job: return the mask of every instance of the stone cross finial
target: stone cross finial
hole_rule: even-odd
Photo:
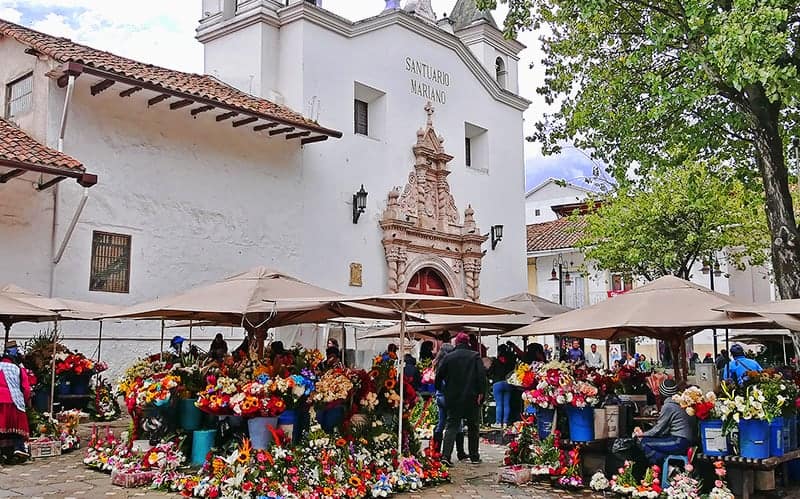
[[[425,111],[427,115],[427,125],[428,127],[432,127],[432,117],[435,111],[435,109],[430,101],[428,101],[424,108]]]

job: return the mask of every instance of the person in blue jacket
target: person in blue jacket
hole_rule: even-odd
[[[730,379],[740,384],[744,383],[747,371],[752,371],[761,372],[763,369],[756,360],[747,358],[741,345],[735,344],[730,349],[730,353],[731,359],[723,371],[723,379],[727,380]]]

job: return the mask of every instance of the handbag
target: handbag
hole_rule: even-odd
[[[612,445],[612,453],[622,453],[627,452],[635,448],[636,444],[636,438],[617,438]]]

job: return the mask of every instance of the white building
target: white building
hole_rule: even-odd
[[[377,16],[351,23],[308,1],[206,0],[196,38],[205,45],[205,77],[154,67],[0,20],[0,77],[4,114],[42,143],[75,157],[99,180],[87,191],[71,181],[38,190],[39,176],[30,172],[0,185],[0,283],[13,282],[44,294],[117,304],[129,304],[178,291],[258,265],[272,266],[324,287],[350,293],[425,290],[487,301],[525,289],[525,229],[522,113],[531,102],[520,96],[517,84],[519,42],[504,39],[489,13],[476,11],[472,0],[460,0],[449,18],[434,20],[429,1],[413,2],[407,11],[375,1]],[[368,196],[356,224],[353,202],[362,185]],[[504,226],[502,240],[490,245],[490,226]],[[154,349],[147,343],[119,354],[123,357]],[[10,170],[0,166],[0,177]]]
[[[596,262],[586,260],[582,251],[575,247],[582,236],[582,222],[568,217],[575,209],[580,209],[592,192],[570,184],[562,185],[551,178],[530,191],[526,197],[526,212],[535,220],[544,219],[527,225],[528,290],[532,293],[573,308],[581,308],[611,298],[618,293],[623,293],[643,283],[622,276],[597,267]],[[718,292],[732,296],[742,303],[764,302],[775,298],[767,271],[762,267],[749,267],[742,271],[726,264],[724,254],[719,254],[719,266],[716,270],[709,268],[705,274],[702,270],[703,262],[696,263],[691,272],[691,281],[706,287],[712,287]],[[708,352],[713,352],[713,332],[707,329],[693,338],[693,348],[701,358]],[[645,340],[636,350],[653,358],[657,355],[655,341]],[[724,333],[721,329],[718,333],[718,349],[724,348]],[[597,345],[605,345],[600,340]]]

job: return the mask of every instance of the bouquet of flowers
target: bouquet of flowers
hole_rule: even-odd
[[[560,475],[561,462],[565,460],[564,452],[560,447],[560,432],[556,429],[545,439],[533,444],[532,453],[532,462],[531,473],[536,478],[540,478]]]
[[[567,464],[563,474],[558,480],[558,484],[565,489],[578,489],[583,488],[583,480],[581,472],[581,467],[579,455],[579,448],[575,447],[568,452]]]
[[[316,384],[314,393],[312,395],[312,400],[316,403],[324,405],[328,405],[343,402],[349,397],[354,387],[352,382],[349,377],[346,369],[340,369],[328,370],[319,380]]]
[[[223,376],[218,377],[210,374],[207,378],[207,384],[206,389],[198,394],[198,399],[194,405],[205,412],[216,415],[232,415],[231,398],[239,392],[239,390],[234,379]]]
[[[615,377],[617,382],[616,391],[619,394],[647,394],[647,383],[646,385],[647,374],[635,368],[628,366],[624,366],[616,373]]]
[[[114,396],[112,388],[110,384],[102,378],[97,378],[95,386],[95,396],[93,406],[89,409],[93,411],[93,419],[100,421],[112,421],[118,419],[121,413],[119,404]]]
[[[180,382],[179,378],[175,376],[167,374],[159,377],[148,378],[142,381],[141,386],[136,393],[136,403],[139,408],[150,405],[161,406],[167,405],[171,400],[174,389],[178,387]]]
[[[591,490],[598,492],[603,492],[608,489],[610,485],[608,480],[605,475],[602,471],[597,471],[591,478],[590,482],[590,486]]]
[[[725,434],[730,434],[737,425],[741,419],[750,420],[750,419],[771,421],[774,416],[774,412],[766,408],[766,398],[764,394],[757,385],[752,385],[746,388],[744,395],[738,394],[734,386],[723,382],[722,387],[723,393],[721,397],[717,399],[716,410],[723,422],[723,426]]]
[[[273,385],[265,374],[261,374],[257,380],[248,383],[243,386],[240,391],[230,397],[229,404],[235,415],[242,416],[277,416],[285,410],[285,404],[281,397],[273,393],[272,389]]]
[[[618,474],[613,475],[610,481],[611,491],[623,495],[630,495],[637,490],[638,482],[633,473],[633,463],[630,461],[625,461],[623,467],[618,469]]]
[[[672,396],[673,400],[679,404],[690,416],[697,416],[697,419],[704,420],[714,416],[714,410],[717,399],[716,395],[712,391],[704,395],[698,387],[691,386],[679,394]]]
[[[83,355],[81,354],[74,354],[58,353],[56,356],[56,375],[63,376],[73,376],[90,375],[95,372],[95,363]]]
[[[560,392],[560,386],[571,378],[571,368],[568,364],[561,362],[554,361],[540,366],[535,375],[535,380],[533,388],[523,393],[523,400],[540,408],[547,409],[553,409],[560,403],[556,400]]]
[[[683,499],[700,499],[701,482],[691,476],[693,469],[693,464],[688,464],[684,467],[684,471],[674,474],[669,480],[669,486],[662,491],[668,498]]]
[[[725,482],[726,471],[724,464],[721,460],[714,461],[714,469],[716,478],[714,483],[714,487],[708,495],[708,499],[734,499],[734,495],[727,486]]]
[[[534,449],[538,439],[536,427],[532,420],[529,419],[523,422],[515,439],[510,442],[505,452],[504,465],[509,466],[519,464],[534,464]]]
[[[770,420],[782,415],[791,416],[796,411],[796,406],[795,402],[798,396],[798,392],[797,385],[793,382],[784,378],[784,375],[774,369],[767,369],[759,373],[754,372],[748,373],[747,381],[743,385],[745,388],[751,386],[757,386],[761,391],[765,399],[765,408],[768,414]]]
[[[536,381],[536,374],[531,365],[520,361],[513,372],[508,376],[507,382],[512,385],[522,387],[528,389],[532,387]]]
[[[662,489],[660,483],[659,473],[661,471],[659,466],[655,465],[648,468],[643,479],[636,489],[631,495],[636,498],[656,499],[661,495]]]

